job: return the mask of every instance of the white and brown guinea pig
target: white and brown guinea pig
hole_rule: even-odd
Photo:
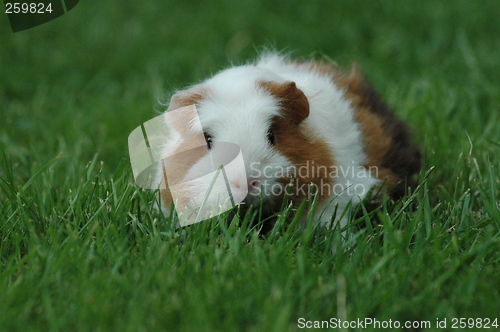
[[[317,218],[323,225],[340,218],[331,218],[334,211],[340,216],[350,201],[353,207],[364,199],[373,186],[384,186],[391,197],[396,199],[404,195],[409,179],[420,168],[420,152],[410,141],[407,126],[396,117],[357,70],[345,74],[330,63],[309,61],[305,62],[293,61],[277,53],[266,53],[254,63],[228,68],[205,81],[173,95],[167,112],[195,104],[201,127],[187,125],[184,130],[195,135],[202,131],[206,141],[205,152],[225,142],[234,143],[241,149],[247,178],[231,176],[231,169],[227,170],[234,196],[238,196],[239,188],[243,206],[262,204],[267,216],[280,210],[286,192],[294,205],[314,194],[318,195]],[[205,179],[196,176],[206,174],[206,155],[202,152],[192,156],[178,178],[195,179],[184,189],[188,198],[194,201],[207,199],[206,190],[211,189],[208,199],[218,198],[218,192],[227,192],[227,185],[215,186]],[[169,213],[173,197],[167,188],[161,191],[163,212]],[[347,218],[340,220],[343,227]]]

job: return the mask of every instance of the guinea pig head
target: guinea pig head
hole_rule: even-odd
[[[333,159],[325,142],[308,130],[309,103],[307,98],[294,82],[283,82],[270,80],[246,79],[227,80],[215,77],[202,85],[178,93],[173,97],[169,110],[195,103],[205,140],[205,153],[197,154],[190,166],[184,173],[184,179],[189,179],[189,186],[185,186],[190,200],[208,200],[208,204],[219,204],[215,201],[230,188],[234,197],[242,200],[244,205],[262,205],[266,214],[277,212],[287,193],[291,201],[297,203],[318,190],[326,180],[326,174],[318,174],[314,168],[323,165],[333,165]],[[207,173],[206,165],[211,157],[210,151],[220,148],[230,148],[228,155],[235,155],[234,146],[238,147],[244,162],[244,172],[245,176],[241,176],[241,167],[230,167],[231,158],[225,160],[225,176],[229,183],[215,183],[202,175]],[[168,193],[164,193],[164,203],[169,200]],[[311,184],[316,186],[311,192]]]

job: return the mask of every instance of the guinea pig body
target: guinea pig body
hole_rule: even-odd
[[[349,203],[354,206],[364,199],[372,188],[384,184],[392,197],[397,198],[405,194],[406,179],[419,170],[420,152],[410,141],[406,125],[397,119],[357,70],[346,76],[327,63],[291,61],[280,55],[272,53],[261,57],[257,62],[224,70],[202,83],[175,93],[167,112],[195,104],[200,126],[186,125],[187,136],[203,134],[206,144],[197,156],[185,156],[185,161],[176,163],[187,165],[177,177],[185,184],[180,190],[188,200],[200,203],[205,200],[211,206],[230,188],[235,200],[247,205],[261,205],[267,214],[278,212],[286,194],[294,205],[315,195],[318,202],[316,219],[323,224],[328,225],[335,210],[339,216]],[[228,143],[239,147],[244,165],[224,168],[225,181],[215,183],[205,176],[210,150]],[[172,197],[168,188],[161,192],[163,212],[169,213]],[[165,155],[172,153],[178,141],[174,140],[165,147]],[[241,177],[242,166],[247,177]],[[348,218],[342,218],[342,227]]]

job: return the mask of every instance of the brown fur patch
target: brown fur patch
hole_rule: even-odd
[[[414,174],[419,171],[421,155],[419,149],[411,142],[409,128],[404,122],[396,118],[392,110],[383,102],[378,94],[362,75],[355,64],[349,76],[336,76],[338,86],[346,88],[345,95],[351,102],[354,107],[354,117],[359,124],[363,134],[363,141],[368,159],[368,166],[377,166],[379,171],[379,178],[386,181],[386,185],[392,198],[401,198],[405,193],[407,185],[414,186],[410,178]]]
[[[296,87],[295,83],[291,82],[280,83],[274,82],[259,82],[260,86],[280,101],[282,116],[278,116],[272,121],[271,128],[275,137],[275,149],[290,160],[300,171],[295,172],[295,178],[284,178],[279,180],[283,185],[292,184],[291,198],[293,202],[298,203],[309,196],[308,188],[309,184],[314,184],[320,195],[319,199],[323,200],[330,197],[331,193],[329,192],[332,187],[331,179],[327,171],[320,171],[327,169],[335,163],[326,142],[319,138],[313,138],[306,136],[301,127],[301,123],[309,114],[309,104],[307,99],[301,90]]]
[[[286,82],[282,83],[270,82],[260,82],[260,85],[279,100],[281,108],[281,114],[290,122],[297,126],[309,115],[309,103],[307,98],[301,90],[297,88],[295,82]]]
[[[396,117],[391,109],[383,102],[378,94],[361,73],[356,64],[354,64],[350,74],[346,75],[343,71],[337,70],[335,63],[310,61],[310,62],[295,63],[298,68],[314,71],[324,76],[331,78],[332,82],[340,88],[345,89],[345,97],[350,100],[354,110],[354,119],[359,125],[363,135],[364,150],[368,157],[367,168],[375,165],[378,169],[378,178],[384,180],[392,198],[399,198],[404,195],[407,185],[413,186],[416,184],[410,181],[411,176],[419,171],[421,155],[418,147],[411,142],[409,129],[407,125]]]

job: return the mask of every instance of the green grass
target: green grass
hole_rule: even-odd
[[[315,320],[373,318],[380,320],[431,321],[447,319],[449,330],[452,318],[500,318],[500,142],[499,37],[499,1],[459,1],[449,2],[393,1],[331,2],[323,1],[205,1],[128,1],[106,2],[83,1],[69,13],[47,24],[12,35],[6,15],[0,16],[0,331],[54,330],[283,331],[297,329],[298,319]],[[127,143],[128,133],[162,109],[156,99],[205,77],[231,63],[241,63],[255,56],[260,46],[272,44],[278,49],[293,50],[296,57],[322,53],[347,66],[355,60],[392,107],[414,128],[415,138],[425,152],[419,192],[395,204],[383,204],[371,214],[362,214],[356,222],[367,226],[357,234],[355,250],[340,241],[339,231],[280,224],[263,240],[245,219],[241,227],[227,221],[228,215],[186,228],[184,234],[169,227],[168,220],[154,212],[155,193],[137,188],[132,182]]]

